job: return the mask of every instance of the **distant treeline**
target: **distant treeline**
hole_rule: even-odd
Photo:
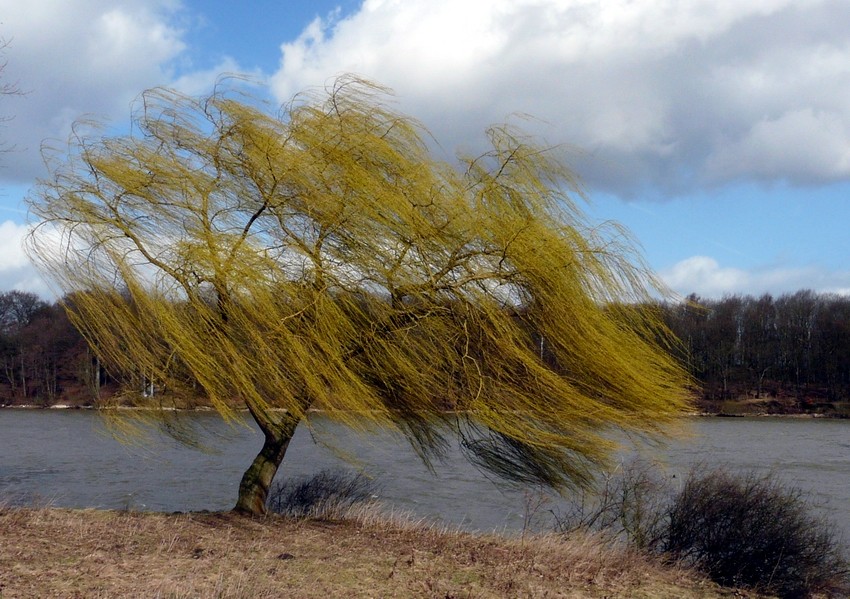
[[[99,394],[103,375],[85,341],[71,323],[61,305],[44,302],[37,295],[27,292],[11,291],[0,294],[0,403],[50,405],[67,401],[77,404],[93,403]]]
[[[664,303],[659,306],[664,319],[682,344],[676,353],[698,383],[701,400],[708,402],[747,398],[768,400],[774,398],[793,403],[798,410],[809,410],[825,404],[850,401],[850,297],[805,291],[775,297],[730,296],[720,300],[704,299],[694,295],[679,303]],[[89,404],[115,390],[117,386],[100,365],[84,340],[70,322],[60,304],[46,302],[28,292],[10,291],[0,295],[0,404],[27,404],[50,405],[58,403]]]
[[[768,294],[760,296],[729,296],[719,300],[703,299],[693,295],[683,302],[663,305],[664,319],[682,343],[681,359],[699,383],[703,400],[780,398],[794,400],[798,408],[805,410],[832,402],[844,402],[850,399],[850,297],[805,290],[775,298]]]

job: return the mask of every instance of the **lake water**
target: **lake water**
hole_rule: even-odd
[[[111,437],[97,412],[73,410],[20,410],[0,409],[0,501],[48,503],[60,507],[91,507],[163,511],[226,510],[235,503],[239,480],[263,442],[254,426],[232,426],[213,414],[186,414],[204,442],[219,451],[207,454],[181,445],[159,432],[144,446],[124,446]],[[379,499],[386,507],[474,530],[522,529],[530,498],[529,493],[494,483],[456,453],[432,473],[423,466],[404,440],[385,432],[361,436],[326,419],[315,418],[315,436],[300,426],[279,473],[281,477],[307,475],[331,466],[359,470],[374,478],[379,488]],[[788,418],[694,418],[689,423],[690,437],[669,442],[665,448],[640,448],[639,454],[662,461],[665,476],[679,476],[698,463],[710,467],[722,465],[738,471],[773,472],[788,483],[810,493],[812,501],[850,538],[850,421]],[[334,448],[320,444],[324,440],[333,441]]]

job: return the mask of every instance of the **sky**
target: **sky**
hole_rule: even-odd
[[[300,91],[324,85],[343,73],[354,73],[393,88],[399,110],[423,122],[446,154],[484,152],[487,126],[507,122],[518,124],[545,144],[563,146],[587,193],[586,211],[594,221],[615,220],[629,229],[651,267],[676,294],[718,298],[732,294],[790,293],[804,288],[826,293],[850,293],[850,2],[843,0],[313,0],[0,0],[0,38],[6,41],[0,83],[16,85],[23,94],[0,96],[0,243],[0,290],[20,289],[50,296],[20,247],[30,223],[22,201],[38,178],[48,175],[39,148],[64,143],[75,121],[84,118],[104,119],[115,132],[128,127],[133,100],[145,89],[165,85],[193,95],[207,93],[221,73],[247,73],[271,101],[282,104]]]

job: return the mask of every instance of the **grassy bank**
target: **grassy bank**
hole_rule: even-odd
[[[751,596],[722,589],[685,570],[661,565],[635,553],[612,547],[591,536],[514,538],[452,532],[383,516],[362,509],[343,520],[297,520],[278,517],[254,520],[229,514],[163,514],[86,510],[0,509],[0,598],[5,599],[24,597],[321,597],[597,597],[666,598]]]

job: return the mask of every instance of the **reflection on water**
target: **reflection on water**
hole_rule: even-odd
[[[100,417],[94,412],[63,410],[36,411],[0,409],[0,499],[48,502],[57,506],[176,511],[229,509],[234,504],[240,478],[263,442],[253,425],[229,425],[213,414],[186,415],[208,446],[218,450],[211,454],[183,447],[165,435],[155,435],[154,442],[143,447],[120,445],[106,432]],[[529,493],[495,484],[456,453],[430,473],[403,440],[387,432],[362,436],[325,419],[317,418],[314,424],[315,440],[304,426],[299,429],[279,473],[281,477],[305,475],[342,464],[376,478],[384,505],[475,530],[522,529]],[[690,438],[676,441],[661,449],[642,448],[640,454],[661,459],[669,476],[680,476],[695,464],[722,465],[741,471],[772,472],[808,493],[850,538],[850,421],[762,418],[693,419]],[[333,441],[335,449],[315,442]],[[550,505],[539,510],[544,515]]]

